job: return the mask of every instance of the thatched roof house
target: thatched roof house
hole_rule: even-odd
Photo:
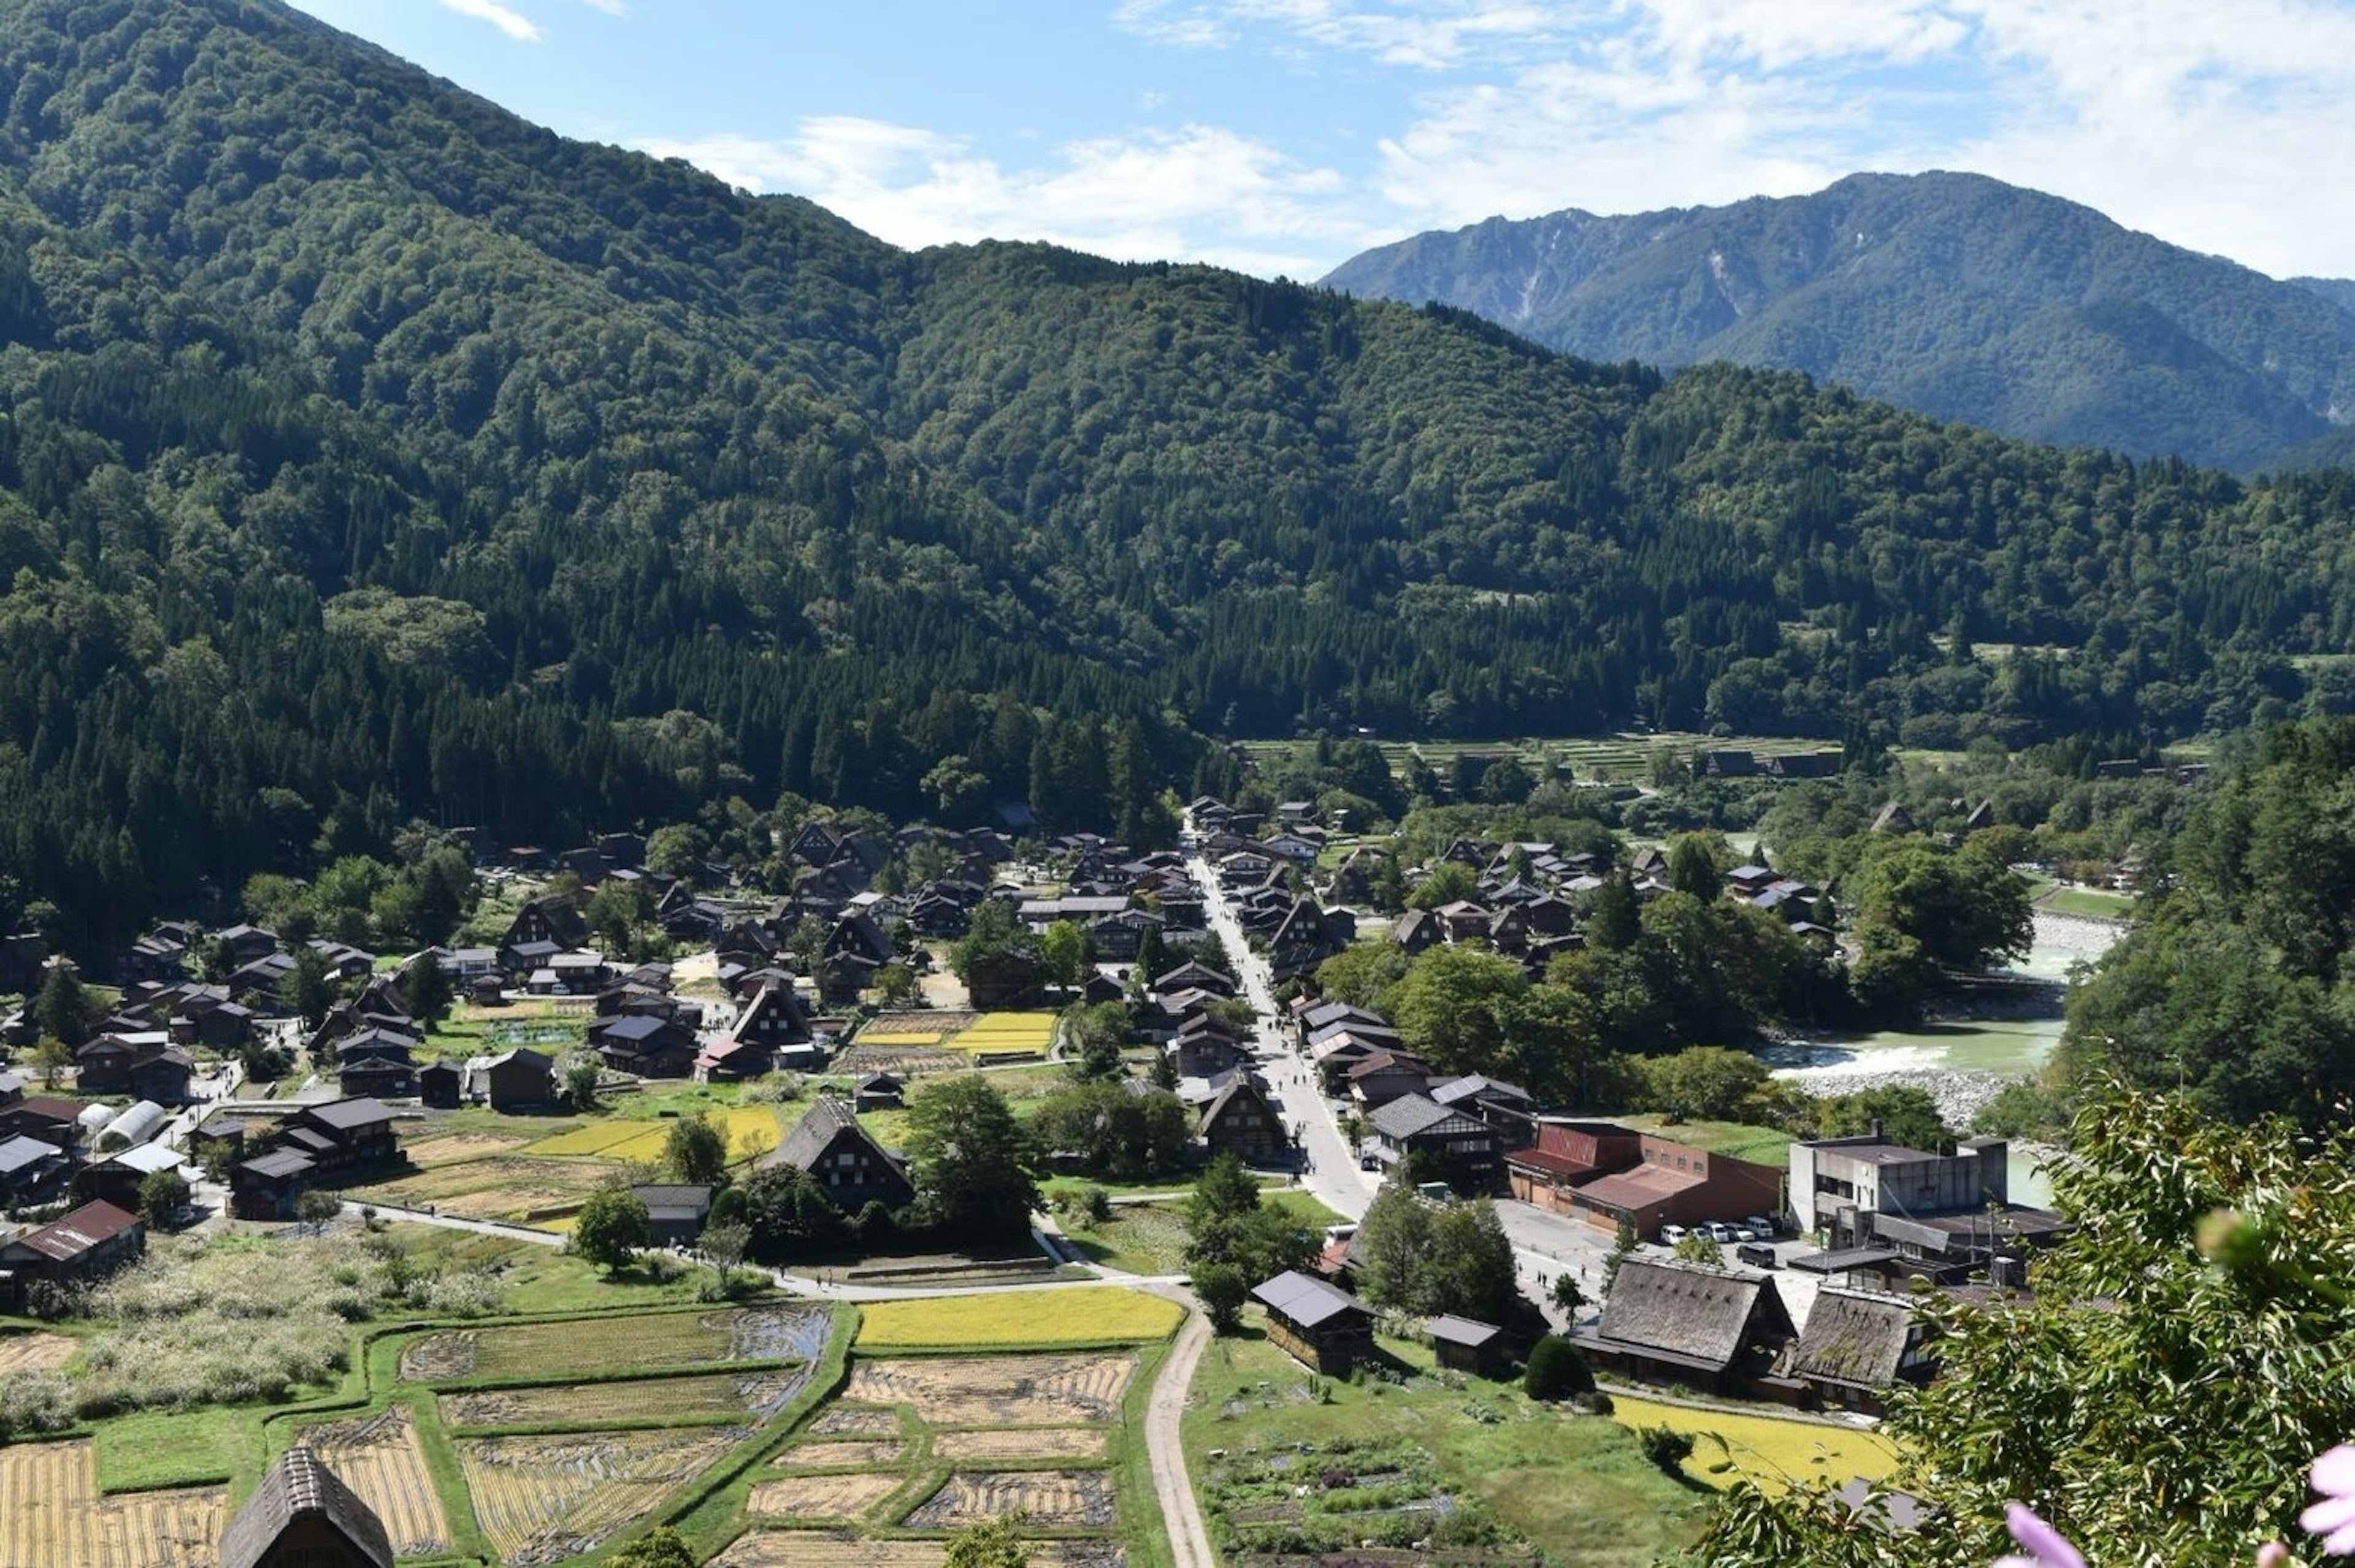
[[[379,1518],[308,1448],[297,1446],[282,1454],[223,1532],[219,1555],[220,1568],[390,1568],[395,1555],[389,1535]]]
[[[1577,1330],[1572,1337],[1598,1366],[1640,1381],[1678,1381],[1728,1394],[1767,1374],[1774,1350],[1796,1337],[1796,1329],[1772,1278],[1764,1275],[1678,1261],[1628,1257],[1622,1265],[1597,1325]]]
[[[1828,1287],[1818,1293],[1788,1370],[1828,1401],[1878,1414],[1891,1386],[1900,1381],[1925,1383],[1934,1371],[1934,1360],[1924,1348],[1930,1331],[1916,1320],[1915,1304],[1911,1298],[1884,1293]]]

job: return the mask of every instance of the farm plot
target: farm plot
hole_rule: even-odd
[[[302,1438],[378,1515],[399,1556],[429,1555],[448,1550],[451,1532],[407,1406],[396,1405],[378,1415],[303,1428]]]
[[[1101,1471],[1010,1471],[954,1474],[907,1519],[914,1528],[944,1529],[1018,1516],[1030,1526],[1068,1528],[1105,1528],[1114,1521],[1114,1491],[1110,1475]]]
[[[897,1470],[881,1471],[797,1476],[762,1482],[752,1488],[746,1504],[749,1511],[758,1516],[799,1520],[856,1520],[905,1484],[906,1477]]]
[[[813,1360],[823,1347],[831,1327],[831,1310],[819,1305],[723,1310],[698,1315],[653,1314],[590,1323],[555,1322],[450,1331],[431,1335],[408,1346],[400,1357],[400,1376],[407,1381],[433,1382],[464,1379],[551,1379],[594,1365],[651,1369],[723,1361]]]
[[[888,1409],[869,1409],[837,1405],[829,1409],[807,1429],[811,1435],[824,1436],[837,1435],[896,1435],[901,1430],[898,1412]]]
[[[213,1487],[132,1493],[112,1498],[100,1497],[92,1445],[85,1441],[0,1447],[0,1563],[26,1568],[183,1568],[186,1563],[211,1563],[226,1515],[226,1488]]]
[[[943,1042],[950,1049],[968,1052],[1031,1052],[1043,1054],[1052,1040],[1057,1014],[1048,1011],[986,1013]]]
[[[854,1044],[867,1046],[932,1046],[974,1024],[981,1016],[975,1012],[930,1011],[879,1012],[854,1038]]]
[[[24,1373],[54,1371],[65,1365],[79,1347],[79,1340],[70,1336],[39,1331],[0,1334],[0,1377]]]
[[[1116,1417],[1121,1398],[1136,1367],[1135,1358],[1125,1355],[1039,1355],[858,1361],[845,1392],[846,1399],[867,1404],[907,1404],[928,1424],[952,1426],[1061,1425],[1111,1421]]]
[[[549,1564],[593,1551],[616,1532],[650,1512],[676,1486],[709,1467],[747,1433],[743,1429],[650,1430],[528,1437],[460,1438],[454,1441],[477,1520],[498,1555],[510,1565]]]
[[[792,1372],[731,1373],[587,1384],[541,1386],[442,1394],[438,1400],[445,1424],[457,1430],[533,1425],[601,1427],[618,1421],[655,1414],[665,1419],[766,1417],[783,1407],[808,1381],[807,1366]]]
[[[1004,1293],[984,1296],[948,1296],[878,1302],[864,1307],[857,1342],[860,1349],[969,1348],[1099,1344],[1113,1341],[1157,1339],[1172,1332],[1183,1319],[1184,1308],[1166,1298],[1124,1289],[1090,1288]]]
[[[656,1162],[662,1158],[672,1122],[666,1119],[617,1121],[581,1128],[529,1145],[524,1152],[533,1156],[589,1157],[611,1160]],[[735,1106],[707,1114],[724,1135],[731,1158],[749,1158],[768,1152],[781,1140],[782,1133],[775,1113],[767,1105]]]
[[[935,1457],[950,1460],[1062,1459],[1103,1459],[1107,1453],[1109,1434],[1102,1429],[1052,1428],[1027,1430],[991,1430],[941,1432],[932,1438],[932,1452]]]
[[[368,1189],[368,1195],[382,1201],[410,1208],[432,1206],[442,1211],[476,1218],[517,1217],[535,1209],[583,1202],[602,1175],[597,1168],[572,1162],[491,1156],[440,1165]]]
[[[424,1137],[403,1145],[413,1165],[429,1169],[506,1154],[523,1147],[527,1140],[518,1136],[474,1133],[447,1133]]]
[[[942,1541],[853,1539],[838,1535],[798,1530],[755,1530],[741,1537],[710,1564],[710,1568],[942,1568],[947,1545]],[[1126,1558],[1119,1544],[1103,1540],[1026,1543],[1025,1551],[1034,1568],[1123,1568]]]
[[[805,1469],[897,1464],[905,1455],[906,1444],[900,1439],[852,1439],[827,1441],[807,1441],[793,1444],[773,1463],[777,1467]]]

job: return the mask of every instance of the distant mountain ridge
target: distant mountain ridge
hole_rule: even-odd
[[[1814,195],[1608,218],[1573,209],[1522,221],[1496,219],[1452,232],[1429,232],[1353,257],[1322,281],[1359,296],[1454,304],[1582,357],[1678,366],[1716,359],[1805,372],[1921,411],[2029,438],[2247,469],[2272,465],[2355,417],[2355,281],[2280,280],[2127,229],[2090,208],[1977,175],[1854,175]]]

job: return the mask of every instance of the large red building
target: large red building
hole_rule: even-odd
[[[1508,1153],[1506,1162],[1512,1197],[1584,1220],[1600,1229],[1614,1230],[1624,1221],[1647,1237],[1663,1225],[1739,1220],[1748,1215],[1781,1212],[1783,1171],[1775,1168],[1709,1152],[1672,1138],[1607,1122],[1540,1115],[1535,1146]]]

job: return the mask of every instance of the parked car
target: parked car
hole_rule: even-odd
[[[1737,1240],[1734,1228],[1725,1222],[1712,1221],[1702,1227],[1710,1240],[1721,1244],[1730,1244]]]
[[[1369,1153],[1360,1157],[1360,1169],[1366,1171],[1377,1171],[1382,1168],[1381,1162],[1378,1156]]]
[[[1752,1226],[1745,1224],[1736,1224],[1732,1228],[1734,1241],[1739,1243],[1751,1243],[1759,1242],[1763,1239],[1760,1232]]]
[[[1737,1246],[1735,1255],[1738,1262],[1743,1264],[1763,1269],[1773,1269],[1780,1266],[1777,1255],[1772,1246],[1760,1243],[1753,1243]]]
[[[1669,1224],[1663,1227],[1659,1234],[1659,1240],[1662,1244],[1673,1247],[1682,1241],[1688,1233],[1686,1227],[1674,1224]]]
[[[1754,1214],[1744,1218],[1742,1222],[1758,1232],[1760,1239],[1769,1239],[1780,1234],[1783,1228],[1777,1221],[1766,1216]]]

